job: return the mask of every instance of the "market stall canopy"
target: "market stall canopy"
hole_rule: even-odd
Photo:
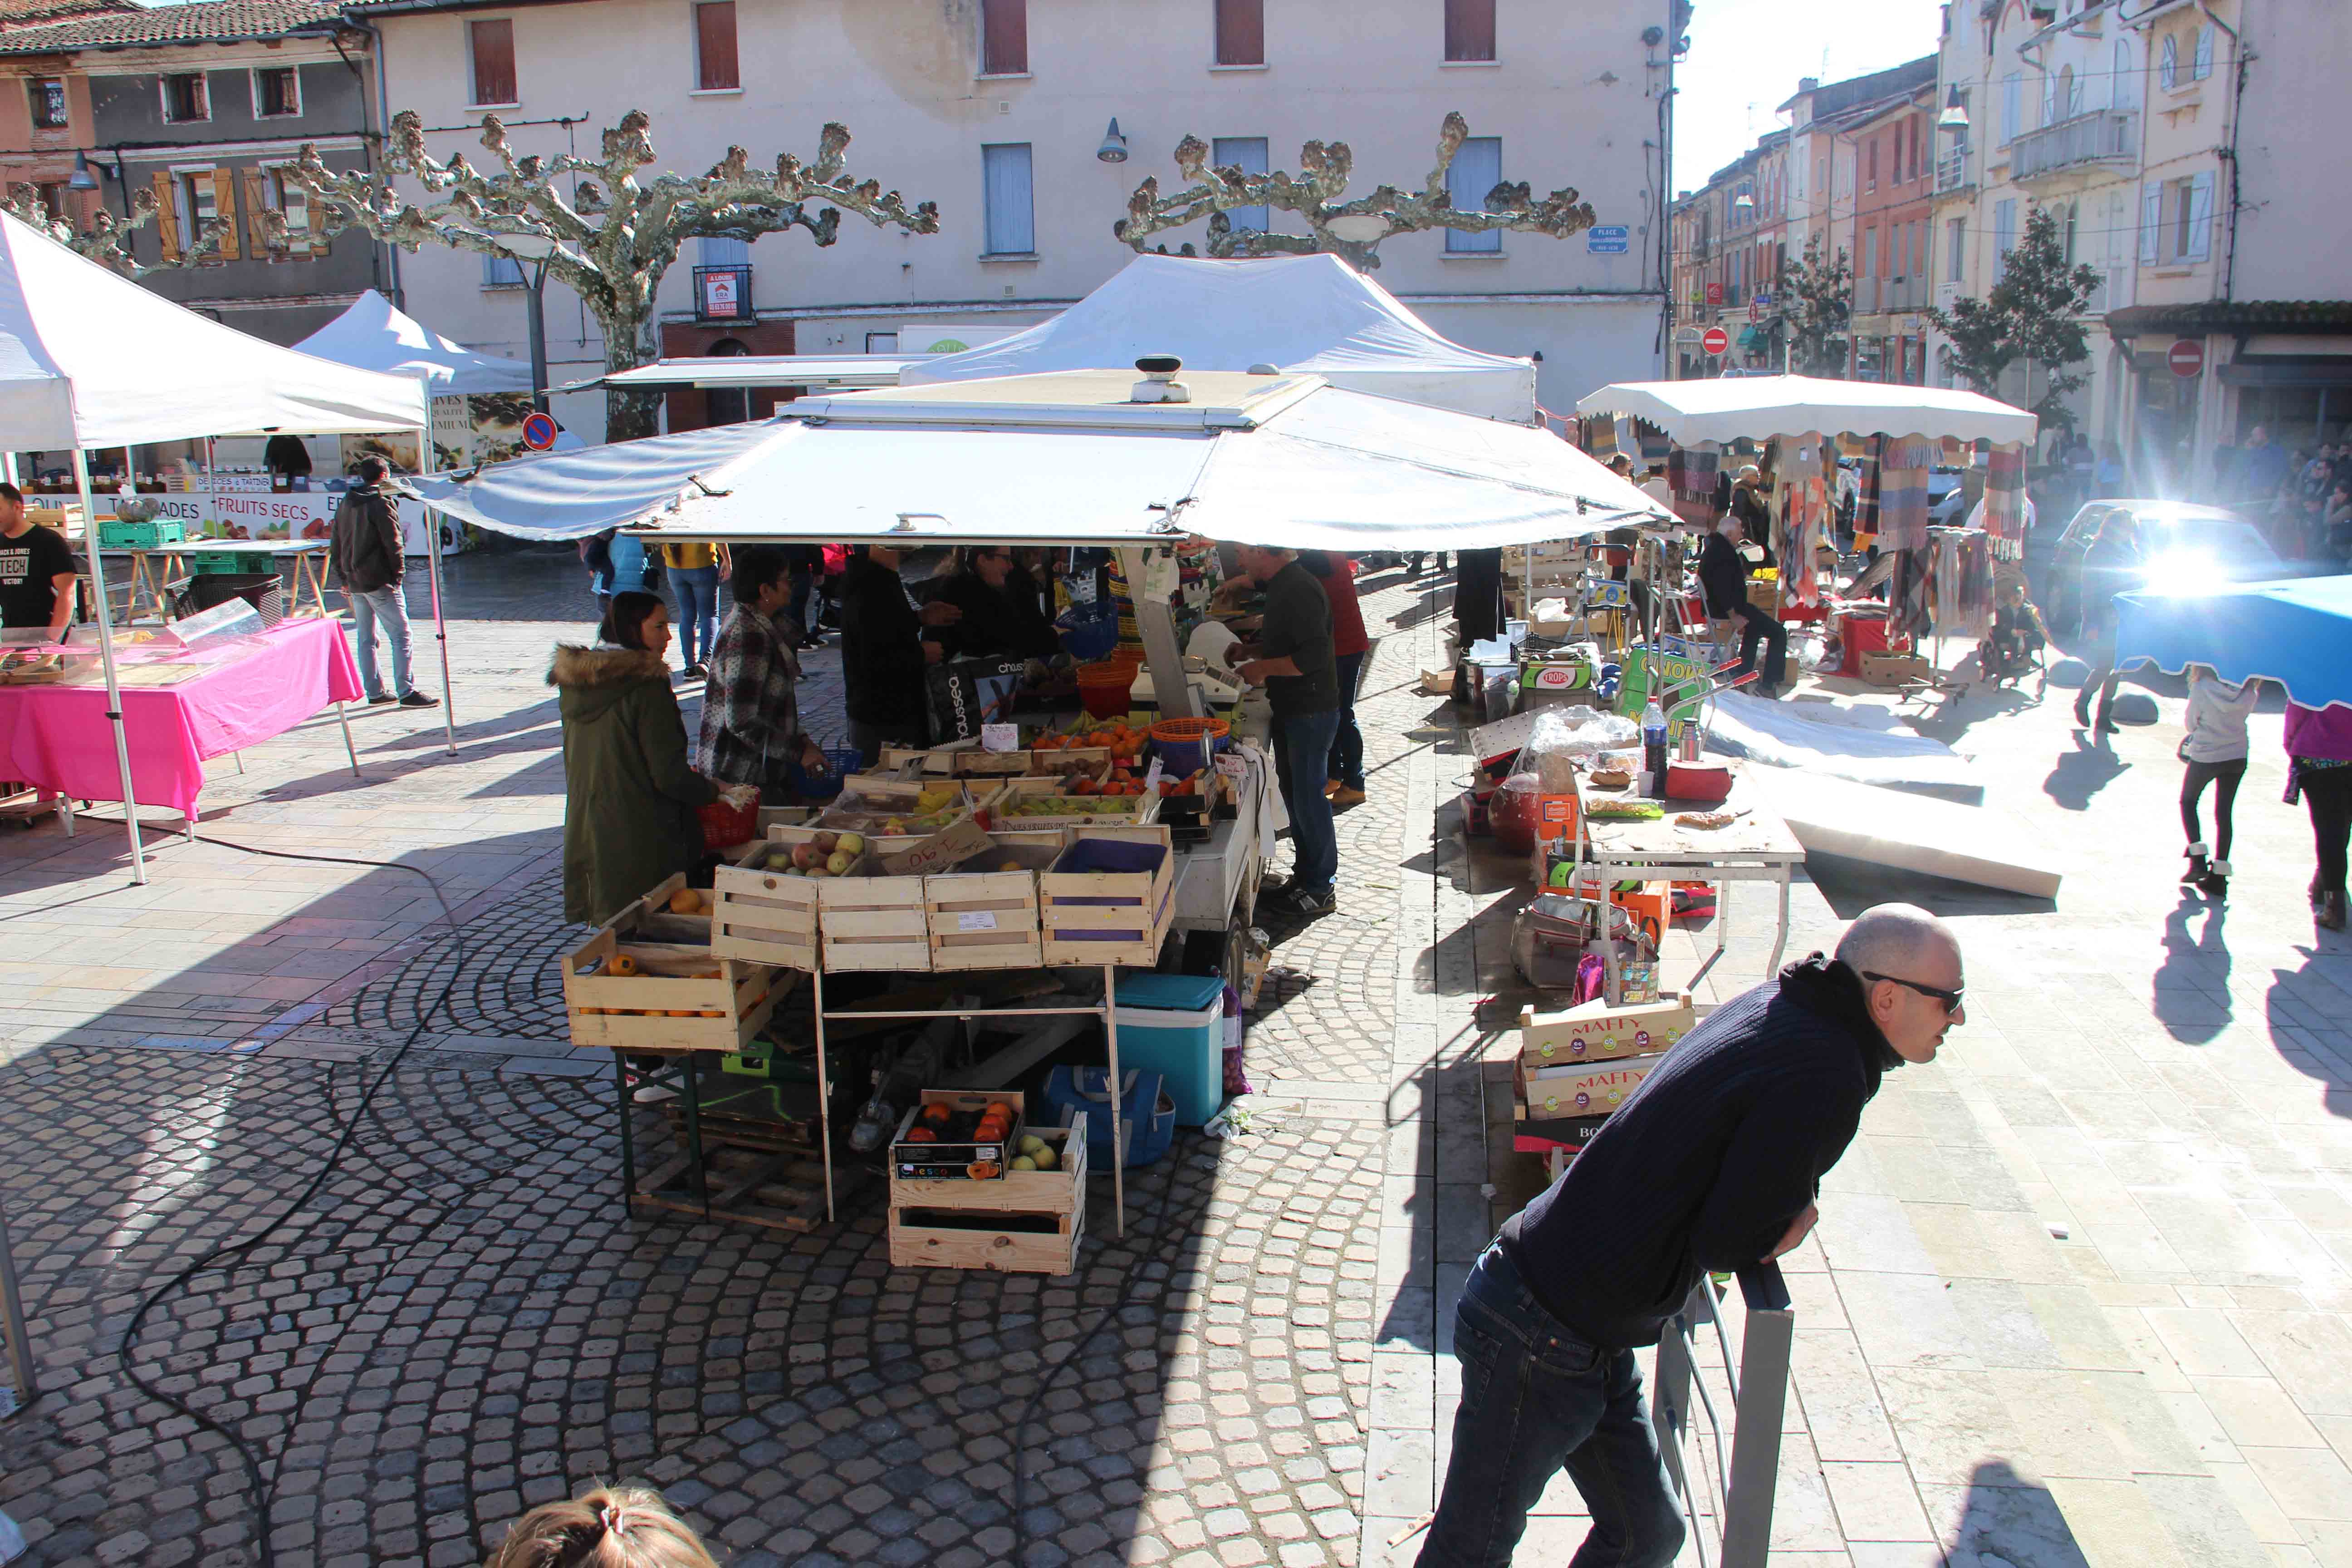
[[[562,386],[557,390],[573,392],[605,387],[656,387],[680,385],[712,387],[751,387],[867,388],[899,384],[904,370],[938,355],[836,354],[833,355],[748,355],[670,358]]]
[[[1579,415],[1634,416],[1658,428],[1677,446],[1817,434],[1912,436],[2005,444],[2032,441],[2039,423],[2033,414],[1979,395],[1958,390],[1781,375],[1614,384],[1578,400]]]
[[[68,249],[14,217],[0,213],[0,428],[16,450],[49,450],[142,444],[219,435],[370,433],[419,428],[425,415],[415,380],[357,369],[261,341],[181,307]]]
[[[1571,538],[1667,517],[1653,500],[1567,443],[1540,430],[1344,390],[1312,375],[1183,374],[1192,402],[1134,403],[1134,371],[1092,371],[799,399],[772,419],[500,463],[467,480],[444,476],[410,481],[428,503],[480,526],[532,538],[572,538],[645,521],[667,537],[751,541],[912,542],[1006,541],[1109,546],[1162,542],[1189,532],[1223,540],[1343,550],[1487,547]]]
[[[2192,663],[2204,664],[2232,683],[2256,678],[2278,681],[2295,703],[2315,709],[2338,703],[2352,707],[2352,574],[2237,584],[2175,595],[2137,590],[2117,595],[2116,664],[2122,668],[2145,660],[2175,674]]]
[[[478,353],[442,336],[396,309],[386,296],[372,289],[365,292],[338,318],[295,346],[299,352],[345,365],[425,380],[436,396],[532,391],[532,374],[529,363]]]
[[[903,382],[914,385],[1132,364],[1142,354],[1177,354],[1190,372],[1245,372],[1260,364],[1320,375],[1336,386],[1524,425],[1537,421],[1533,362],[1471,350],[1444,338],[1376,283],[1329,255],[1235,260],[1199,259],[1144,255],[1058,316],[1011,337],[910,368]]]

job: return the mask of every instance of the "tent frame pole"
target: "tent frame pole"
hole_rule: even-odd
[[[432,507],[419,499],[424,509],[425,540],[436,635],[444,685],[445,746],[451,756],[458,753],[455,736],[454,699],[441,580],[439,517]],[[433,443],[432,393],[429,382],[420,382],[423,422],[420,427],[420,476],[434,472],[436,454]]]
[[[84,520],[86,551],[89,564],[100,636],[99,639],[107,698],[107,715],[112,724],[134,884],[142,886],[148,881],[140,831],[121,692],[111,639],[110,615],[88,459],[77,429],[74,434],[73,468]]]

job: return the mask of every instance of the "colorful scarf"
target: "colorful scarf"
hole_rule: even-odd
[[[1855,551],[1865,552],[1879,542],[1881,503],[1881,462],[1885,438],[1874,436],[1867,438],[1858,452],[1848,454],[1858,458],[1857,498],[1853,524]]]
[[[1830,521],[1824,488],[1822,445],[1819,437],[1809,435],[1792,447],[1784,447],[1777,471],[1782,489],[1785,545],[1780,553],[1783,592],[1786,601],[1807,607],[1819,604],[1821,597],[1814,563],[1818,549],[1830,542]]]
[[[1984,521],[1996,559],[2006,562],[2021,560],[2024,549],[2025,525],[2025,454],[2023,445],[2013,443],[1996,447],[1990,453],[1984,499]]]
[[[1882,550],[1922,551],[1927,544],[1929,510],[1929,483],[1936,449],[1933,443],[1914,436],[1888,443],[1882,452],[1879,501],[1879,543]]]

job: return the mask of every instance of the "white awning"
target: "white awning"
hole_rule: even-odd
[[[478,525],[530,537],[572,537],[642,522],[667,537],[748,542],[1152,543],[1195,532],[1223,540],[1342,550],[1487,547],[1583,536],[1666,517],[1652,500],[1569,444],[1544,431],[1334,388],[1318,377],[1185,374],[1192,403],[1134,404],[1132,371],[1095,371],[802,399],[772,420],[501,463],[468,480],[417,479],[414,489],[432,504]]]
[[[656,387],[680,385],[709,387],[778,387],[868,388],[898,385],[903,371],[938,355],[747,355],[675,358],[564,385],[556,390],[572,392],[605,387]]]
[[[205,437],[266,433],[360,434],[419,428],[426,416],[416,380],[356,369],[259,340],[190,310],[73,252],[11,216],[0,215],[0,429],[14,450],[49,450],[145,444]]]
[[[1912,436],[2005,444],[2032,441],[2039,423],[2033,414],[1973,393],[1956,390],[1783,375],[1631,383],[1608,385],[1578,401],[1579,415],[1634,416],[1658,427],[1677,446],[1821,434]]]
[[[438,334],[396,309],[385,296],[371,289],[334,321],[296,345],[299,352],[341,364],[424,380],[436,396],[532,391],[531,367],[527,362],[481,353]]]

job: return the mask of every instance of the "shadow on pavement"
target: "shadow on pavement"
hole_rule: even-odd
[[[2231,1020],[2228,986],[2231,960],[2225,935],[2226,905],[2207,900],[2194,889],[2184,888],[2175,909],[2166,916],[2164,941],[2166,957],[2153,977],[2152,1011],[2174,1038],[2188,1044],[2206,1044],[2222,1033]],[[2191,929],[2201,915],[2201,929]]]
[[[2043,784],[2044,794],[2063,809],[2079,812],[2088,810],[2092,797],[2128,769],[2129,764],[2121,760],[2101,736],[2078,728],[2071,732],[2072,751],[2061,752]]]

